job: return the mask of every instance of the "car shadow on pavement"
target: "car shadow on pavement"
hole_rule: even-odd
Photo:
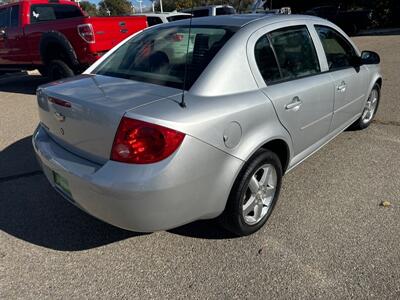
[[[215,240],[222,239],[231,239],[239,237],[223,228],[218,222],[217,220],[201,220],[203,221],[198,221],[176,228],[167,231],[173,234],[195,238],[204,239],[211,239]]]
[[[96,219],[77,208],[64,199],[54,191],[41,171],[36,160],[31,141],[31,135],[5,148],[0,154],[0,229],[10,235],[33,244],[60,251],[80,251],[99,247],[133,237],[137,237],[145,234],[124,230],[113,226]],[[221,239],[234,238],[235,236],[222,228],[214,221],[198,221],[169,231],[170,233],[183,236],[207,239]]]
[[[0,77],[0,92],[16,93],[20,94],[35,95],[37,87],[48,82],[50,79],[37,75],[27,75],[21,74],[13,75],[13,74],[8,77]]]
[[[143,234],[123,230],[107,224],[83,212],[65,200],[54,191],[40,170],[36,161],[30,137],[27,137],[0,151],[0,229],[8,234],[33,244],[60,251],[79,251],[94,248]]]

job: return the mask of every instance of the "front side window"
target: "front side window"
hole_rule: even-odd
[[[281,79],[280,70],[268,38],[267,35],[263,35],[256,43],[254,52],[257,65],[264,80],[268,84],[272,83]]]
[[[344,68],[351,67],[353,59],[357,54],[354,49],[346,39],[340,34],[333,29],[325,26],[315,26],[317,32],[324,48],[329,68],[329,70],[335,70]]]
[[[234,29],[227,27],[214,27],[192,26],[189,37],[189,26],[168,26],[155,29],[149,29],[134,37],[123,45],[99,65],[94,71],[96,74],[129,79],[182,89],[185,75],[185,65],[187,62],[187,68],[185,84],[185,89],[189,89],[214,57],[234,33]]]
[[[79,17],[83,16],[82,12],[77,6],[73,5],[48,4],[47,4],[41,4],[37,5],[31,5],[31,12],[30,16],[31,24],[55,20]]]
[[[320,69],[319,61],[317,55],[313,42],[306,26],[294,26],[273,31],[269,34],[272,45],[275,51],[281,72],[282,80],[287,80],[294,79],[319,73]]]
[[[10,27],[18,27],[19,25],[19,6],[17,5],[11,7],[11,12]]]
[[[0,9],[0,28],[5,28],[9,26],[9,17],[10,9],[8,8],[3,8],[5,9]]]

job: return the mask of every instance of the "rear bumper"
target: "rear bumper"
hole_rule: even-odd
[[[88,213],[111,224],[125,229],[142,232],[148,232],[173,228],[195,220],[212,218],[218,216],[224,209],[231,187],[243,162],[190,136],[186,136],[181,146],[173,155],[159,163],[144,165],[133,165],[111,161],[107,161],[104,165],[99,165],[77,156],[66,150],[53,141],[44,129],[39,125],[33,136],[33,145],[39,161],[46,176],[53,187],[67,199]],[[67,195],[56,186],[54,180],[54,171],[67,180],[71,195]]]

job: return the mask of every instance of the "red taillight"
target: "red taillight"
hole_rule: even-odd
[[[95,38],[93,29],[92,24],[82,24],[77,26],[78,32],[79,34],[83,39],[84,40],[89,43],[93,43],[95,42]]]
[[[48,97],[48,101],[50,102],[64,107],[71,108],[71,103],[63,100],[57,99],[52,97]]]
[[[111,153],[111,160],[128,163],[141,164],[146,164],[158,162],[166,158],[176,151],[181,144],[185,136],[183,133],[161,126],[141,121],[123,117],[119,125],[114,141]]]

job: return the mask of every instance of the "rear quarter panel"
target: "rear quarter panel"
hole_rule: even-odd
[[[259,91],[255,90],[247,93],[215,97],[202,97],[190,95],[186,97],[186,108],[181,108],[178,104],[182,97],[177,96],[128,111],[127,116],[131,118],[139,119],[171,128],[192,136],[225,152],[243,161],[247,161],[255,152],[267,142],[276,139],[281,139],[292,149],[291,139],[288,133],[279,122],[271,102]]]

